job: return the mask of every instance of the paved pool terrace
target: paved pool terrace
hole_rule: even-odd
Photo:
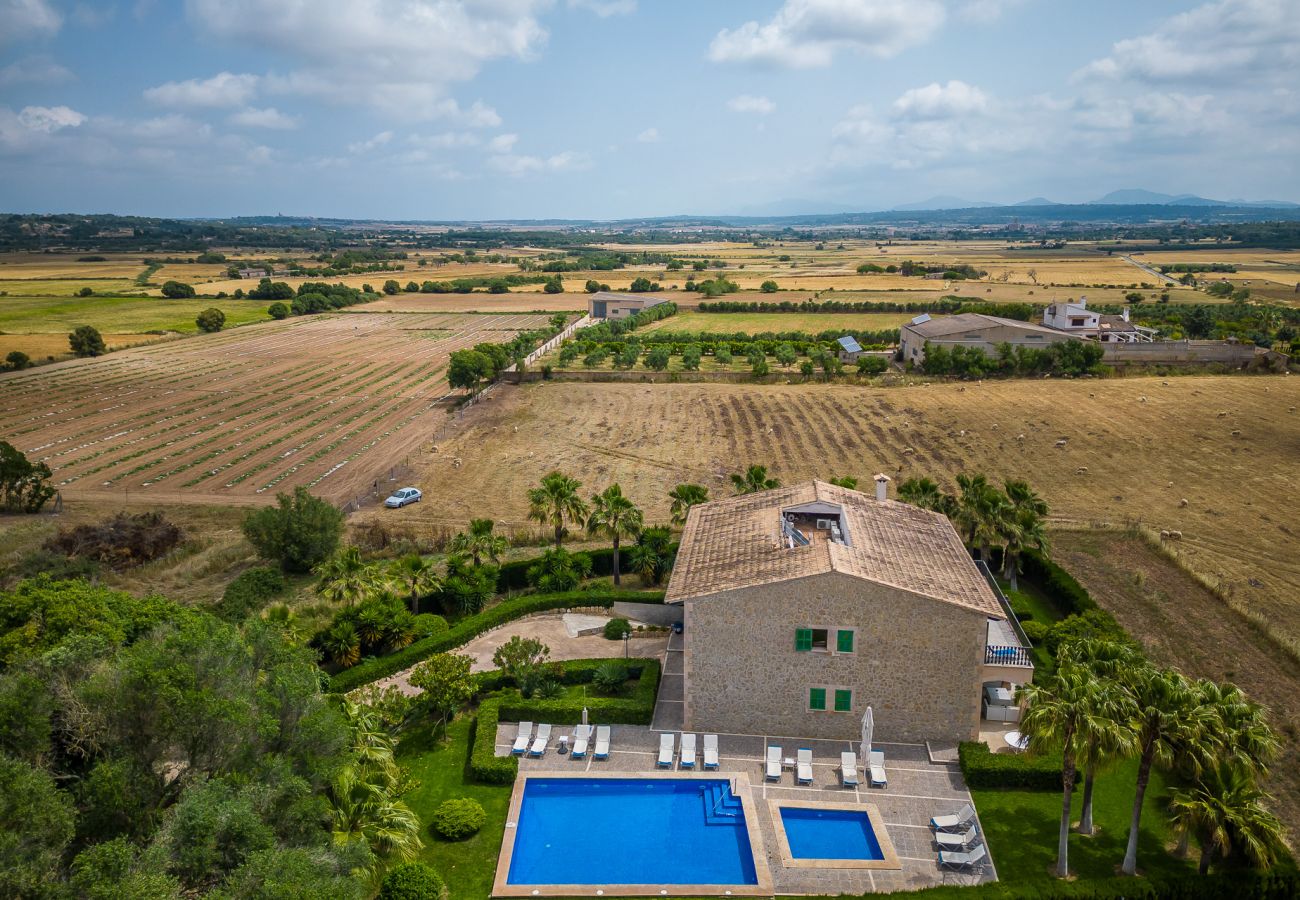
[[[720,769],[708,773],[723,777],[744,772],[741,788],[749,793],[747,808],[755,811],[775,895],[838,894],[911,890],[943,884],[971,884],[997,879],[991,862],[980,875],[945,872],[939,868],[929,820],[934,815],[957,813],[972,798],[955,764],[932,761],[925,745],[876,743],[873,748],[885,751],[888,788],[871,788],[864,782],[856,788],[842,787],[839,774],[840,752],[860,749],[848,741],[806,740],[785,736],[723,734],[719,736]],[[771,801],[875,806],[902,867],[898,870],[792,867],[784,865],[780,842],[769,811]],[[660,731],[648,726],[613,725],[609,760],[573,759],[557,751],[559,735],[572,735],[572,727],[556,727],[550,746],[542,757],[520,759],[520,774],[574,773],[632,775],[667,771],[656,766]],[[797,748],[812,748],[814,784],[796,786],[793,768],[783,770],[781,781],[766,781],[764,759],[768,744],[781,745],[784,757],[794,757]],[[518,727],[513,723],[500,723],[496,740],[495,755],[508,756]],[[546,895],[592,896],[597,890],[578,887],[563,891],[547,890]],[[703,765],[700,749],[696,768]]]

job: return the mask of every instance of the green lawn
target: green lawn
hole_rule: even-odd
[[[270,320],[267,310],[269,301],[202,298],[173,300],[162,298],[100,297],[2,296],[0,300],[0,332],[19,334],[67,333],[80,324],[88,324],[105,333],[129,334],[158,330],[197,334],[195,319],[200,311],[215,306],[226,314],[226,327]]]
[[[1055,866],[1061,804],[1059,792],[977,789],[971,791],[1001,881],[1012,882],[1053,879]],[[1097,833],[1087,838],[1071,833],[1069,851],[1070,873],[1088,879],[1116,876],[1125,851],[1138,762],[1131,760],[1098,777],[1094,798],[1094,815]],[[1154,771],[1145,796],[1138,855],[1139,872],[1145,874],[1174,874],[1195,870],[1195,848],[1189,860],[1179,860],[1165,849],[1175,840],[1168,826],[1167,809],[1169,789],[1162,774]],[[1082,775],[1073,798],[1072,822],[1078,820],[1082,794]]]
[[[467,780],[466,768],[472,732],[472,718],[463,714],[450,724],[447,740],[436,740],[435,735],[436,723],[422,725],[406,733],[397,746],[396,757],[418,784],[402,798],[422,820],[425,847],[418,858],[438,871],[446,882],[452,898],[485,898],[490,896],[497,858],[501,845],[512,787],[476,784]],[[458,797],[473,798],[482,804],[487,814],[487,822],[481,831],[465,841],[451,843],[434,835],[428,827],[433,811],[443,800]]]

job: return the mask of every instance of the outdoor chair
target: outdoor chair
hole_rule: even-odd
[[[703,738],[703,760],[704,768],[709,769],[715,769],[719,768],[718,734],[706,734]]]
[[[770,745],[767,749],[765,774],[767,779],[778,780],[781,778],[782,770],[782,749],[780,746]]]
[[[679,767],[685,769],[693,769],[696,764],[696,735],[693,733],[685,733],[681,735]]]
[[[657,766],[662,767],[672,767],[674,755],[675,737],[673,733],[664,733],[660,735],[659,751],[657,759]]]
[[[538,757],[542,756],[549,743],[552,727],[550,724],[539,724],[537,728],[537,735],[533,741],[529,751],[529,756]]]
[[[940,868],[959,869],[982,868],[987,857],[987,852],[985,844],[981,844],[968,851],[962,852],[940,851],[938,855]]]
[[[595,736],[595,744],[593,752],[594,759],[603,760],[608,759],[610,750],[610,740],[611,730],[609,725],[602,725],[596,727]]]
[[[931,817],[930,826],[937,831],[954,831],[965,827],[975,819],[976,812],[972,804],[966,803],[956,814]]]
[[[841,753],[841,776],[843,785],[847,787],[851,786],[855,787],[860,783],[857,771],[857,757],[855,752],[851,751],[845,751]]]
[[[517,735],[512,745],[511,751],[513,755],[521,755],[525,753],[531,740],[533,723],[529,722],[519,722]]]
[[[978,829],[972,824],[965,833],[959,833],[937,832],[933,837],[940,849],[957,850],[963,850],[974,844],[978,838]]]
[[[581,724],[575,727],[574,739],[574,743],[570,754],[571,758],[578,759],[585,758],[587,753],[592,731],[592,726],[585,724]]]
[[[872,750],[869,756],[870,782],[873,787],[887,787],[887,777],[884,765],[884,751]]]
[[[796,775],[798,783],[809,784],[813,783],[812,750],[809,748],[800,748],[797,752]]]

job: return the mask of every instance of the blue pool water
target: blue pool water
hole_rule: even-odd
[[[532,777],[525,786],[508,878],[511,885],[680,885],[684,884],[747,885],[758,883],[742,807],[726,780],[684,779],[561,779]]]
[[[878,860],[883,858],[881,848],[866,812],[842,810],[822,810],[783,806],[780,811],[792,857],[800,859],[827,859]]]

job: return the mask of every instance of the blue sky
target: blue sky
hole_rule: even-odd
[[[175,216],[274,214],[388,218],[623,217],[685,213],[881,209],[938,195],[1008,203],[1039,195],[1061,202],[1085,201],[1126,186],[1223,198],[1300,200],[1300,0],[1068,2],[1059,0],[374,0],[0,0],[0,210],[106,212]]]

